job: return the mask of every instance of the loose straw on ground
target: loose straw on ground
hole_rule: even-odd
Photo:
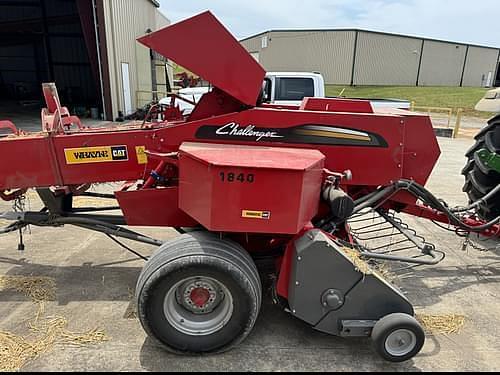
[[[466,320],[465,316],[462,315],[452,314],[432,315],[424,314],[417,314],[417,318],[428,333],[434,335],[446,335],[459,333],[464,326]]]
[[[8,332],[0,332],[0,371],[18,371],[28,362],[51,350],[56,345],[82,346],[100,343],[109,340],[104,331],[96,329],[82,333],[71,332],[67,329],[68,323],[67,319],[59,316],[51,317],[44,317],[45,307],[45,302],[55,300],[55,282],[52,278],[38,277],[0,277],[0,291],[14,290],[31,299],[38,307],[35,317],[28,324],[30,334],[27,338]]]
[[[91,207],[105,207],[115,205],[117,205],[116,201],[113,199],[108,198],[104,199],[100,198],[96,198],[81,196],[77,196],[73,198],[73,204],[74,208]]]

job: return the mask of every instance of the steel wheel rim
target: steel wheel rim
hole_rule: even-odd
[[[415,333],[407,329],[399,329],[394,331],[386,338],[385,343],[385,348],[387,352],[392,356],[397,357],[401,357],[406,355],[412,352],[416,346],[417,340]]]
[[[190,277],[182,280],[176,283],[168,292],[164,300],[164,314],[169,324],[178,331],[191,336],[206,336],[220,331],[228,322],[231,318],[234,310],[233,303],[233,298],[228,288],[218,281],[212,278],[204,277]],[[202,306],[197,305],[191,298],[193,294],[197,290],[205,291],[208,296],[206,303]]]

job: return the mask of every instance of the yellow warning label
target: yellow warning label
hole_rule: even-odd
[[[260,219],[264,219],[269,220],[270,218],[270,214],[272,214],[268,211],[257,211],[243,210],[242,212],[242,216],[243,218]]]
[[[101,146],[97,147],[90,147],[66,149],[64,150],[67,164],[77,164],[98,163],[103,162],[126,161],[128,160],[128,155],[127,146]]]
[[[138,164],[147,164],[148,160],[147,155],[145,152],[146,151],[146,147],[144,146],[136,146],[136,152]]]

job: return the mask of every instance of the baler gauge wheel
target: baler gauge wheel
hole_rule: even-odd
[[[245,339],[253,328],[260,310],[262,295],[262,286],[256,266],[247,252],[238,244],[218,237],[207,232],[195,232],[184,234],[162,245],[150,259],[142,271],[137,284],[136,292],[138,316],[145,331],[162,347],[177,354],[202,353],[220,353],[229,350]]]
[[[397,313],[388,315],[378,321],[373,329],[371,337],[375,351],[383,358],[391,362],[403,362],[412,358],[420,352],[425,342],[425,334],[421,325],[414,317],[407,314]]]

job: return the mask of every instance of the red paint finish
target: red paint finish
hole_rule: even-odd
[[[285,253],[282,260],[281,264],[279,268],[279,276],[277,284],[277,294],[286,299],[288,298],[289,284],[290,280],[290,276],[294,253],[295,249],[294,244],[296,240],[304,235],[308,231],[314,229],[313,223],[308,223],[302,230],[287,243]]]
[[[422,205],[416,204],[418,205],[409,205],[404,208],[403,212],[419,217],[443,223],[445,224],[449,224],[449,218],[444,214],[428,207]],[[479,232],[483,236],[495,238],[500,237],[500,224],[496,224],[487,230]],[[472,227],[477,227],[485,224],[486,223],[473,217],[467,217],[462,220],[462,223]]]
[[[194,218],[209,230],[227,232],[289,234],[296,234],[317,214],[323,174],[324,156],[316,150],[289,149],[276,147],[238,146],[194,143],[189,143],[181,145],[179,158],[180,178],[179,187],[180,191],[179,200],[180,208]]]
[[[170,124],[166,123],[154,125],[154,129],[141,129],[126,126],[94,130],[90,129],[72,133],[52,136],[63,185],[74,185],[86,183],[106,182],[141,179],[147,166],[138,163],[136,147],[143,146],[150,151],[163,153],[176,151],[184,141],[212,142],[216,143],[316,149],[326,156],[325,167],[334,171],[352,170],[353,179],[345,184],[356,187],[361,186],[374,187],[387,184],[401,178],[413,179],[424,185],[440,153],[430,120],[425,116],[411,115],[403,116],[362,113],[351,114],[346,113],[311,112],[292,110],[256,108],[187,123]],[[41,135],[0,139],[0,159],[6,162],[0,164],[0,190],[38,186],[43,187],[59,184],[51,163],[50,149],[47,134]],[[349,129],[376,134],[385,140],[387,147],[374,147],[301,143],[297,140],[287,144],[286,132],[304,124],[319,124],[325,127]],[[126,145],[128,150],[128,160],[104,163],[68,165],[64,153],[65,148]],[[281,138],[239,136],[229,139],[221,133],[221,128],[230,124],[236,124],[241,130],[251,126],[273,132],[286,134]],[[200,129],[207,126],[214,128],[208,138],[200,134]]]
[[[48,187],[56,184],[57,180],[57,176],[51,165],[51,155],[47,136],[39,137],[24,137],[6,138],[0,139],[0,191],[19,188],[40,187]]]
[[[177,187],[169,188],[149,189],[114,192],[126,219],[127,224],[133,226],[154,226],[177,227],[195,227],[198,223],[184,212],[179,209],[178,198],[179,191]]]
[[[237,100],[218,88],[214,88],[211,92],[203,95],[200,101],[189,116],[188,122],[201,120],[215,116],[223,115],[234,112],[238,112],[244,109],[243,105]]]
[[[190,298],[193,303],[198,307],[201,308],[205,306],[209,300],[210,296],[210,292],[205,288],[195,288],[190,294]]]
[[[194,122],[166,129],[158,130],[156,139],[164,138],[170,147],[176,147],[183,142],[190,141],[212,142],[229,144],[258,145],[280,147],[317,149],[326,156],[325,167],[334,171],[343,171],[349,169],[353,172],[353,179],[348,185],[366,185],[371,186],[385,184],[404,177],[421,176],[420,167],[410,170],[403,169],[403,149],[402,145],[407,127],[403,122],[406,117],[396,116],[385,116],[376,114],[365,114],[310,112],[295,110],[287,110],[254,108],[249,110]],[[256,137],[241,136],[230,139],[215,133],[219,128],[233,123],[237,124],[240,130],[251,126],[277,132],[286,132],[292,128],[306,124],[318,124],[326,127],[352,129],[369,132],[380,135],[388,143],[387,147],[378,147],[331,145],[326,143],[334,139],[323,139],[324,144],[314,144],[297,140],[293,143],[287,142],[287,137],[279,138],[262,138],[256,142]],[[432,141],[427,141],[423,138],[427,133],[427,126],[431,132],[430,122],[424,122],[421,115],[421,121],[417,124],[421,131],[422,136],[410,141],[421,148],[417,156],[417,162],[425,160],[433,166],[439,154],[438,146],[434,147]],[[198,135],[198,130],[206,125],[214,127],[212,139]]]
[[[262,88],[265,71],[234,37],[230,33],[211,13],[207,11],[184,21],[177,23],[138,39],[141,43],[198,75],[246,105],[255,105]]]
[[[362,113],[374,113],[370,102],[366,100],[341,99],[337,98],[327,99],[328,98],[305,98],[302,103],[300,107],[301,110],[314,111],[337,112]]]

